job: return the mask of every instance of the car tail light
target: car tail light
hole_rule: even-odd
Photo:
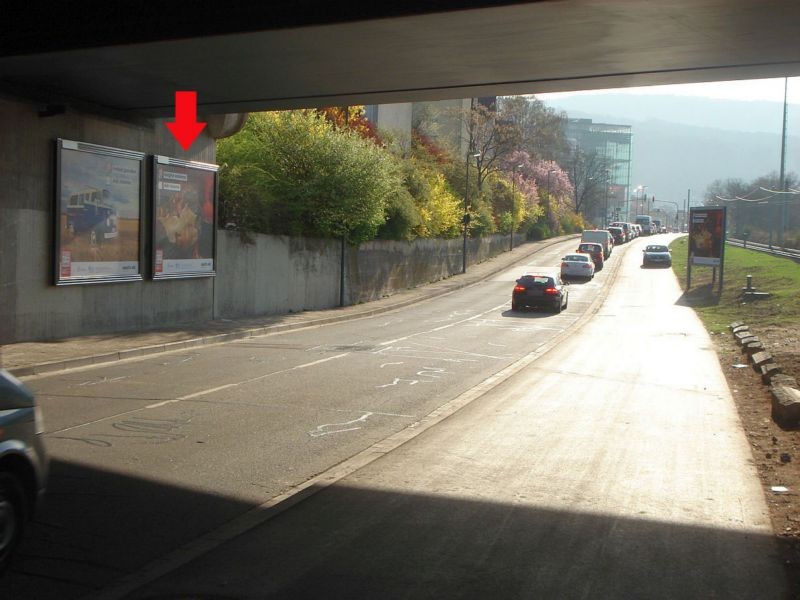
[[[568,267],[570,265],[566,262],[562,262],[561,265],[562,268]]]
[[[555,288],[545,288],[544,291],[545,294],[552,295],[556,295],[560,292]]]
[[[589,267],[591,266],[587,263],[586,263],[582,265],[582,268],[587,269],[591,268]]]
[[[514,292],[522,292],[526,291],[526,288],[524,286],[520,285],[516,285],[514,288]]]

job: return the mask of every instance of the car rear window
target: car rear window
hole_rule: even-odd
[[[587,255],[583,254],[574,254],[565,256],[566,261],[589,262],[589,258]]]
[[[545,276],[528,275],[524,275],[520,280],[520,282],[527,285],[544,286],[548,287],[554,285],[554,282],[552,278]]]
[[[587,252],[595,252],[601,250],[602,248],[600,245],[596,244],[582,244],[579,246],[580,250]]]
[[[669,250],[666,246],[660,245],[650,245],[646,247],[646,251],[649,252],[669,252]]]

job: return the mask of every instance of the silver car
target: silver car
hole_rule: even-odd
[[[6,570],[27,523],[34,515],[44,493],[48,464],[41,437],[43,426],[40,411],[33,395],[24,385],[5,370],[0,370],[0,573]]]
[[[562,279],[566,279],[574,277],[592,279],[595,273],[595,266],[590,255],[583,253],[578,253],[574,254],[568,254],[561,259],[561,273]]]

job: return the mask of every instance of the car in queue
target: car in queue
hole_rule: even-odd
[[[595,267],[591,256],[585,253],[566,254],[561,260],[560,270],[562,279],[566,280],[570,278],[580,278],[593,279],[595,272]]]
[[[528,273],[517,279],[512,295],[512,311],[520,311],[526,308],[540,308],[549,309],[557,313],[568,307],[568,289],[558,273]]]
[[[672,263],[671,253],[669,247],[665,245],[660,245],[650,244],[645,247],[643,251],[643,267],[656,266],[671,267]]]
[[[611,234],[615,245],[620,245],[626,242],[624,231],[621,227],[609,226],[608,230]]]
[[[603,249],[600,244],[595,243],[581,242],[576,251],[578,253],[584,253],[590,256],[594,264],[596,271],[602,270],[605,261]]]
[[[612,235],[606,230],[583,230],[581,238],[581,243],[597,243],[602,246],[603,250],[604,259],[609,258],[613,250],[614,243]]]
[[[48,462],[42,439],[43,426],[40,410],[32,393],[19,381],[5,370],[0,370],[0,574],[8,568],[28,522],[32,519],[43,497],[47,475]]]
[[[610,223],[608,227],[618,227],[622,229],[624,234],[624,241],[626,242],[631,241],[634,237],[633,229],[632,224],[627,222],[616,221]]]

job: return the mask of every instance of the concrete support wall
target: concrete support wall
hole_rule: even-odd
[[[263,235],[249,235],[246,242],[237,232],[219,231],[219,267],[215,295],[215,314],[217,318],[237,318],[335,307],[340,304],[341,243],[334,240],[313,240]],[[345,303],[352,304],[374,300],[398,291],[446,278],[462,272],[462,239],[440,240],[423,239],[412,242],[376,241],[363,244],[358,248],[347,248],[345,254]],[[509,236],[493,236],[468,241],[468,265],[475,264],[508,250]]]
[[[160,121],[133,123],[70,112],[48,117],[39,117],[37,106],[0,98],[0,343],[27,340],[50,339],[83,334],[147,328],[211,318],[212,279],[134,282],[55,287],[52,283],[53,263],[53,225],[55,166],[54,139],[62,138],[207,162],[215,161],[215,145],[211,138],[202,135],[187,153],[181,149]],[[149,189],[144,192],[147,203],[150,197]],[[144,214],[143,227],[150,227]]]

